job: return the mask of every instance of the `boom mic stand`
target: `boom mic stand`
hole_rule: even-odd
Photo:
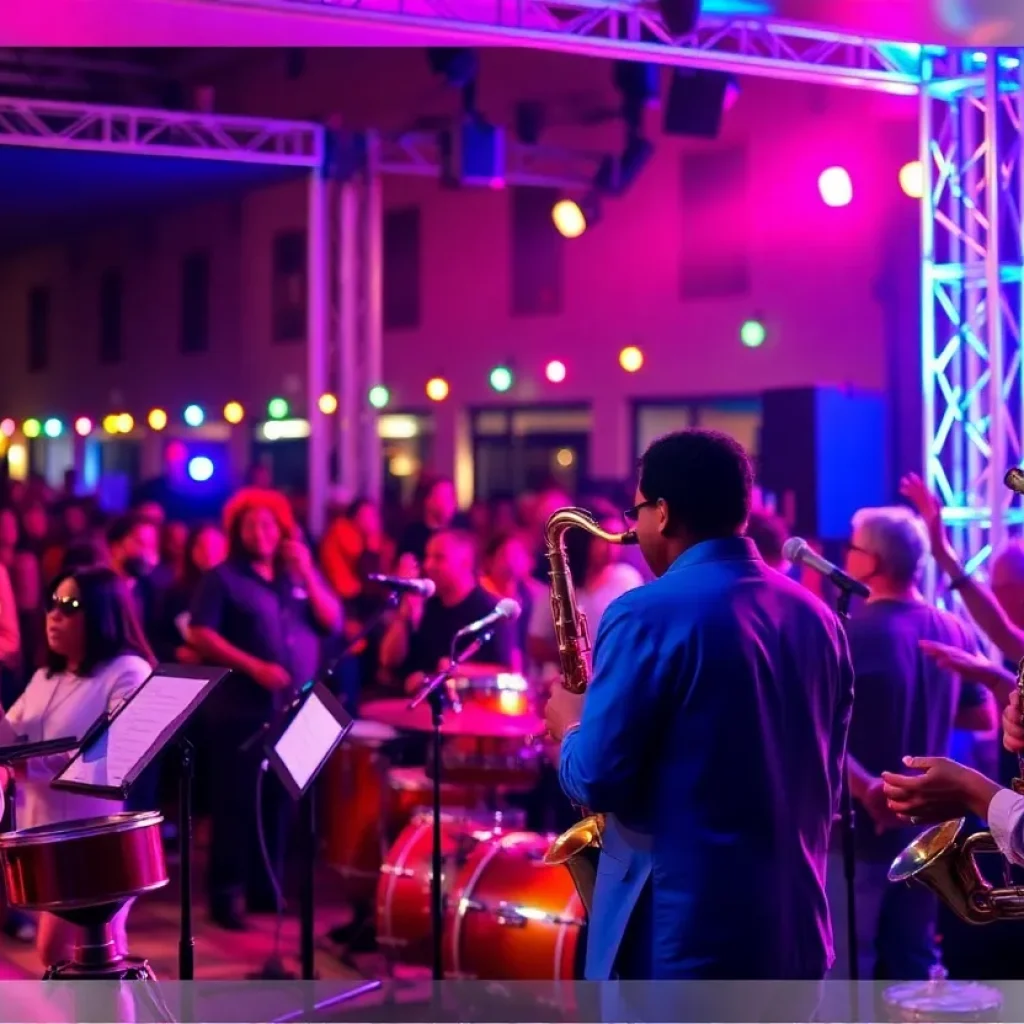
[[[454,704],[458,711],[462,708],[448,696],[445,685],[457,668],[480,650],[491,639],[494,627],[476,636],[457,657],[454,641],[448,667],[427,678],[408,706],[411,711],[428,701],[431,710],[433,743],[432,756],[432,846],[430,892],[431,941],[432,945],[432,977],[435,984],[443,980],[443,889],[442,885],[443,857],[441,817],[442,767],[441,745],[444,713],[448,704]]]
[[[859,1021],[859,973],[855,878],[856,872],[855,818],[850,784],[848,762],[849,755],[848,750],[844,757],[840,797],[840,814],[842,825],[842,850],[847,909],[847,935],[849,970],[849,979],[851,987],[851,1021]],[[836,610],[843,633],[849,620],[852,593],[847,587],[840,587]]]

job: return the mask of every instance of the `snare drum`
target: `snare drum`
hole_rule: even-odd
[[[496,981],[573,981],[577,951],[585,916],[569,872],[564,866],[548,866],[541,860],[551,840],[532,833],[508,833],[472,851],[456,882],[454,899],[446,909],[444,943],[445,971],[449,976]]]
[[[465,736],[446,736],[442,756],[444,777],[455,782],[527,793],[537,785],[540,773],[540,753],[532,740]],[[515,717],[534,713],[534,700],[529,683],[523,676],[511,673],[497,673],[492,675],[458,677],[451,681],[452,691],[463,706],[478,708],[487,712]]]
[[[391,956],[408,964],[429,965],[431,953],[430,902],[431,861],[433,853],[433,815],[419,813],[403,831],[384,859],[377,888],[377,944],[388,949]],[[441,891],[446,900],[461,867],[480,843],[489,841],[495,833],[455,815],[444,814],[441,818],[441,853],[443,860],[441,875]]]

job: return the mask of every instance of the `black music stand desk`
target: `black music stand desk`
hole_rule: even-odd
[[[191,787],[194,749],[184,733],[185,726],[216,687],[231,671],[222,667],[160,664],[133,693],[107,716],[103,717],[82,742],[77,754],[51,783],[55,789],[124,801],[141,774],[170,744],[177,742],[181,776],[179,818],[181,869],[181,934],[179,948],[179,979],[186,982],[194,979],[194,939],[192,929],[192,826]]]

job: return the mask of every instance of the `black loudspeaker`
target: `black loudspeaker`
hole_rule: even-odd
[[[702,70],[676,69],[671,77],[663,121],[664,134],[713,139],[719,134],[726,101],[727,92],[734,83],[730,75],[720,72]]]
[[[765,491],[775,494],[779,512],[789,523],[793,534],[823,542],[847,540],[852,516],[859,508],[889,505],[896,497],[889,492],[888,459],[887,399],[883,394],[846,388],[812,387],[767,391],[763,397],[758,482]]]
[[[689,34],[694,30],[700,13],[701,0],[659,0],[658,7],[663,23],[670,34],[677,37]]]

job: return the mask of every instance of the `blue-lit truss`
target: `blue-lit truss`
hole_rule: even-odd
[[[928,482],[942,497],[959,549],[978,566],[1024,518],[1024,512],[1001,483],[1005,468],[1023,461],[1024,395],[1021,362],[1024,303],[1021,211],[1024,207],[1024,177],[1020,172],[1022,51],[950,51],[872,40],[816,28],[786,24],[758,14],[704,18],[698,30],[682,38],[670,35],[654,6],[622,0],[243,0],[202,0],[211,6],[255,9],[291,20],[315,17],[431,33],[434,41],[470,44],[515,45],[594,56],[621,58],[801,81],[919,94],[925,192],[922,202],[922,330],[924,470]],[[380,484],[380,446],[365,390],[379,380],[382,348],[379,178],[383,173],[439,175],[441,162],[435,139],[427,134],[368,139],[367,159],[358,173],[331,184],[311,205],[311,218],[323,218],[323,347],[310,355],[310,390],[331,386],[339,394],[338,433],[332,444],[311,443],[310,502],[314,521],[320,519],[334,463],[342,467],[336,482],[346,488],[375,494]],[[310,166],[320,161],[321,129],[304,124],[0,98],[0,145],[21,145]],[[592,157],[560,150],[510,146],[508,182],[570,187],[592,180]]]

